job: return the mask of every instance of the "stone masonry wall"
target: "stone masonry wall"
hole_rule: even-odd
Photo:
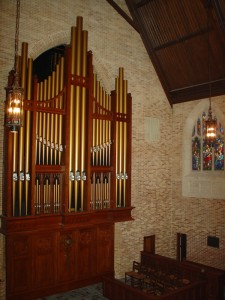
[[[175,105],[173,109],[173,142],[172,150],[173,156],[171,157],[172,161],[172,200],[173,204],[172,209],[172,217],[173,237],[178,232],[187,234],[187,258],[191,260],[223,269],[225,269],[225,226],[224,222],[225,208],[225,194],[223,199],[214,199],[187,197],[182,197],[182,175],[185,156],[184,158],[183,140],[191,137],[184,136],[184,128],[186,119],[192,112],[195,107],[202,101],[210,101],[206,99],[201,100]],[[215,105],[221,111],[223,125],[225,125],[225,97],[223,96],[212,98],[212,112]],[[214,236],[219,237],[220,243],[219,248],[215,248],[207,246],[207,236]],[[225,181],[224,171],[216,171],[213,175]],[[196,186],[198,183],[196,179]]]

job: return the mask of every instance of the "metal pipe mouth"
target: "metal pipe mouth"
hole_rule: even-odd
[[[11,126],[10,128],[10,132],[14,133],[18,133],[18,126]]]

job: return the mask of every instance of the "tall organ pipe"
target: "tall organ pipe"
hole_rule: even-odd
[[[70,97],[70,111],[69,138],[69,146],[70,144],[69,151],[69,172],[74,174],[73,160],[73,156],[75,149],[73,141],[74,133],[74,122],[75,108],[74,97],[75,93],[75,89],[74,85],[71,84]],[[75,73],[75,69],[76,61],[75,63],[76,51],[76,42],[77,28],[72,26],[71,31],[71,73],[73,77]],[[69,201],[68,208],[69,212],[73,211],[75,208],[73,203],[72,202],[72,198],[74,198],[74,185],[73,178],[70,178],[69,183]]]
[[[18,173],[19,179],[19,188],[18,192],[19,198],[19,213],[17,213],[21,216],[24,212],[24,205],[25,207],[24,198],[24,167],[25,147],[24,148],[25,140],[25,129],[27,125],[28,124],[25,124],[20,128],[19,133],[19,167],[19,175]],[[27,62],[28,48],[28,44],[26,43],[22,43],[22,49],[21,70],[21,85],[24,89],[24,96],[26,99],[26,89],[27,69]]]
[[[30,176],[31,168],[30,170],[31,150],[31,111],[27,110],[26,113],[26,123],[25,121],[26,126],[25,131],[26,129],[25,148],[25,213],[27,216],[28,212],[28,206],[29,194],[30,188],[29,190],[30,180]],[[32,81],[33,65],[33,61],[32,59],[28,59],[28,71],[27,90],[27,100],[30,101],[32,96]]]
[[[73,165],[75,174],[79,175],[78,174],[77,172],[81,172],[80,165],[81,153],[80,153],[81,131],[81,88],[78,84],[75,87],[75,107],[74,126],[75,128],[73,140],[75,150],[74,153],[74,163]],[[82,18],[78,18],[77,21],[77,39],[76,44],[77,48],[76,55],[75,76],[81,76],[81,72],[82,50]],[[73,198],[74,206],[74,210],[77,211],[77,208],[80,204],[80,179],[79,179],[75,177],[74,186],[74,200]]]
[[[62,114],[60,114],[59,119],[59,153],[59,157],[58,162],[59,160],[59,166],[61,163],[61,155],[63,148],[62,150],[63,145],[62,147],[63,142],[62,139],[63,121],[63,117]],[[60,68],[59,73],[60,71],[59,86],[59,91],[61,92],[63,91],[64,83],[64,57],[61,57],[60,62]],[[63,95],[61,95],[60,98],[59,104],[59,108],[62,109],[63,107]]]
[[[125,176],[126,176],[127,170],[127,122],[124,122],[124,134],[123,132],[124,137],[124,141],[123,158],[123,171]],[[127,113],[127,80],[124,80],[123,85],[123,95],[124,103],[123,112],[126,117]],[[123,183],[123,205],[125,208],[126,204],[126,178],[124,178]]]
[[[81,108],[81,150],[80,148],[81,156],[81,165],[80,170],[82,175],[86,177],[86,167],[85,163],[86,151],[86,146],[85,148],[86,142],[86,121],[87,123],[86,116],[86,109],[87,105],[86,101],[86,87],[82,87],[82,94],[81,101],[82,99]],[[82,45],[83,52],[82,67],[82,77],[86,77],[87,75],[87,31],[83,31],[83,35],[82,40],[83,44]],[[84,200],[84,188],[85,182],[84,177],[82,177],[81,184],[81,191],[80,195],[81,199],[80,209],[81,211],[83,210]]]

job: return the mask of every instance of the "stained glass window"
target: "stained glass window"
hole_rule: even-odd
[[[214,145],[212,145],[207,141],[205,137],[206,131],[206,123],[205,125],[206,118],[206,114],[204,111],[201,116],[197,118],[192,130],[192,171],[211,171],[216,170],[214,171],[224,170],[224,129],[221,123],[217,119],[217,136]]]

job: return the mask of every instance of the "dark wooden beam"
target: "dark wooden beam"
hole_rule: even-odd
[[[184,102],[191,101],[199,99],[208,98],[212,96],[210,95],[216,96],[220,96],[225,94],[225,78],[221,78],[221,79],[211,81],[210,84],[209,82],[205,82],[198,84],[177,89],[170,90],[170,96],[173,100],[173,104],[176,104]],[[211,84],[211,93],[208,85]]]
[[[209,32],[209,30],[210,29],[207,28],[194,32],[193,33],[182,37],[176,40],[173,40],[169,42],[159,46],[153,48],[153,50],[157,51],[163,49],[168,48],[166,47],[172,46],[176,44],[185,42],[186,41],[196,37],[197,36],[203,35]]]
[[[121,9],[119,5],[112,0],[106,0],[123,18],[139,33],[139,29],[138,28],[132,19]]]

